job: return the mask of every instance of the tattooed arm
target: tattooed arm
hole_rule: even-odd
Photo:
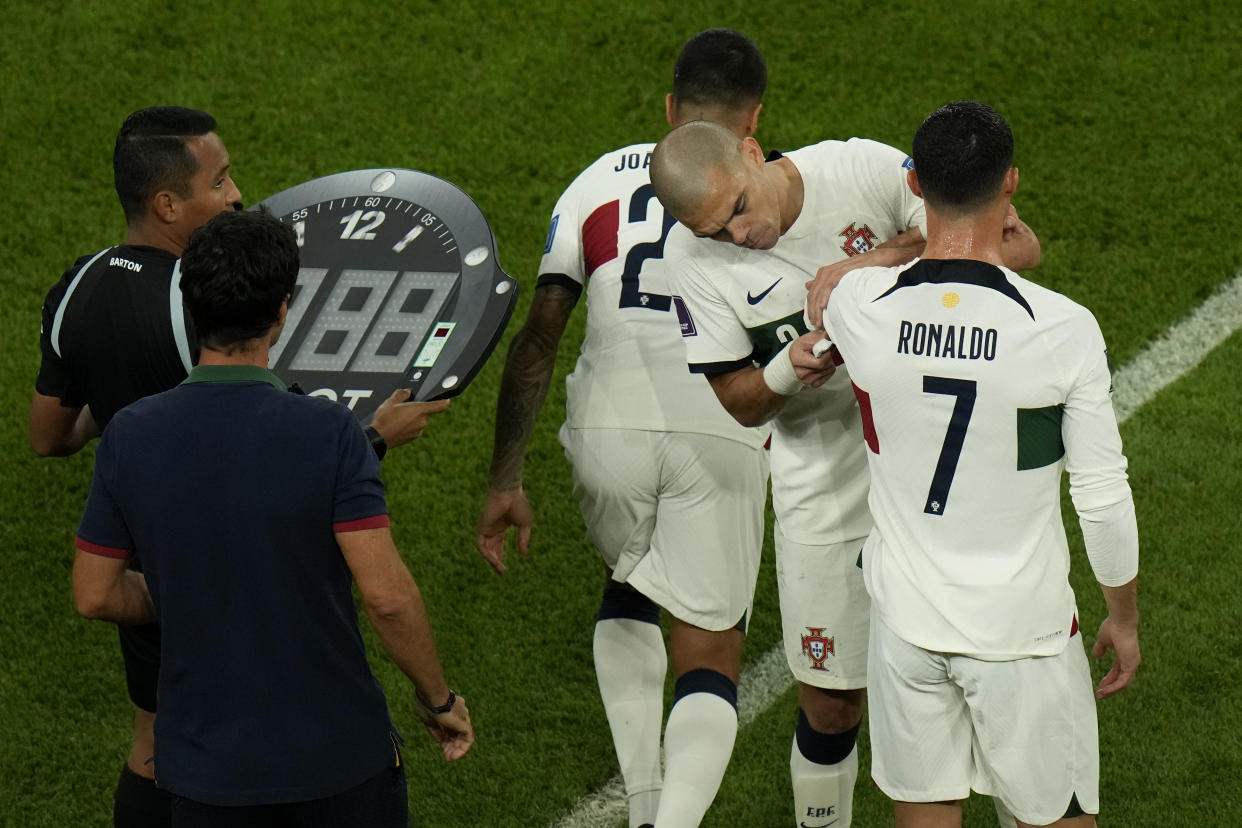
[[[547,283],[537,287],[524,325],[512,341],[506,360],[497,406],[493,455],[489,475],[488,496],[476,525],[476,547],[499,575],[504,573],[504,543],[508,528],[513,525],[518,531],[518,548],[523,555],[527,553],[534,516],[522,487],[522,467],[528,441],[551,382],[559,343],[580,293],[558,283]]]

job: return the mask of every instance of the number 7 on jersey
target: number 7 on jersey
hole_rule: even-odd
[[[931,376],[923,376],[923,392],[957,397],[954,405],[923,512],[934,515],[943,515],[947,504],[947,500],[960,457],[976,398],[977,385],[975,381]]]

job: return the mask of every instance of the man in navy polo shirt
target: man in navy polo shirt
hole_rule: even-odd
[[[290,393],[266,368],[268,352],[283,326],[299,263],[292,231],[270,215],[223,212],[191,236],[182,259],[182,292],[201,340],[201,358],[183,385],[137,402],[117,413],[99,445],[90,495],[79,530],[74,571],[74,598],[81,614],[125,624],[158,618],[164,630],[155,746],[158,783],[174,795],[173,826],[268,824],[406,826],[408,811],[404,774],[382,689],[369,669],[351,594],[354,580],[385,649],[414,684],[421,718],[450,761],[464,755],[474,740],[468,710],[445,682],[418,588],[392,542],[378,461],[361,427],[343,406]],[[135,551],[142,555],[145,573],[128,570],[124,562]]]
[[[48,292],[42,308],[41,361],[30,408],[27,439],[40,456],[67,456],[76,453],[97,437],[117,411],[143,396],[170,389],[182,381],[198,357],[199,347],[194,327],[183,305],[179,289],[180,257],[190,234],[217,213],[241,209],[242,196],[232,178],[231,157],[217,133],[216,119],[206,112],[174,106],[153,106],[129,114],[116,136],[113,161],[116,192],[126,217],[124,243],[80,257]],[[114,790],[113,823],[118,828],[169,828],[169,795],[154,784],[153,738],[160,651],[159,625],[153,623],[119,628],[128,694],[135,708],[131,748]],[[410,389],[399,389],[374,413],[372,443],[378,454],[419,437],[431,416],[445,409],[449,400],[410,404]],[[142,563],[133,557],[129,564],[140,571]]]

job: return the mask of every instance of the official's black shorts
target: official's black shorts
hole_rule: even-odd
[[[394,766],[385,770],[354,788],[330,797],[304,802],[270,805],[225,807],[205,804],[173,795],[171,828],[217,828],[223,824],[233,828],[268,828],[273,825],[296,826],[300,828],[340,828],[344,826],[365,826],[369,828],[407,828],[410,824],[405,775],[403,766]]]
[[[125,665],[128,693],[133,703],[142,710],[155,714],[160,661],[161,634],[159,625],[155,622],[136,626],[118,626],[120,646]]]
[[[161,650],[161,631],[157,622],[147,624],[132,626],[118,626],[120,647],[125,665],[127,688],[131,700],[139,709],[155,714]],[[135,555],[129,559],[128,566],[133,571],[142,572],[141,560]]]

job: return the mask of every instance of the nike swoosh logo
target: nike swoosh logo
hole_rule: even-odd
[[[829,826],[833,825],[840,821],[839,818],[831,821],[831,822],[823,824],[822,826],[810,826],[803,822],[800,823],[801,828],[829,828]]]
[[[750,305],[755,305],[764,299],[784,278],[780,278],[766,289],[756,296],[752,295],[748,292],[747,296],[747,300]],[[826,828],[826,826],[816,826],[814,827],[808,826],[805,828]]]

